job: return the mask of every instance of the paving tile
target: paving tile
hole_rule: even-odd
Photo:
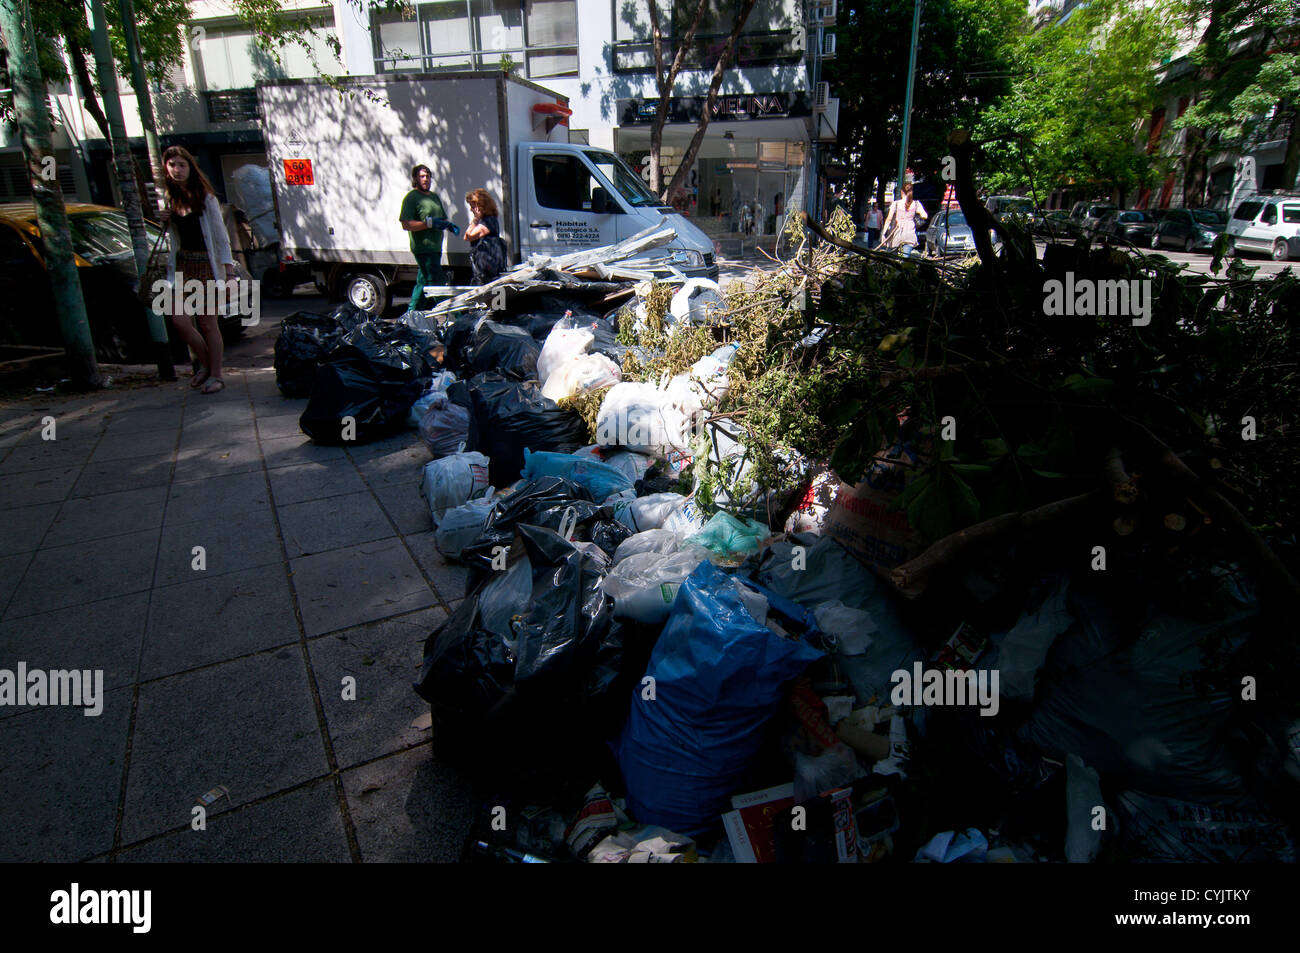
[[[162,457],[135,457],[97,463],[89,463],[82,469],[70,495],[74,497],[96,496],[137,488],[167,484],[170,479],[172,464],[170,456]]]
[[[153,591],[141,662],[141,677],[148,680],[296,641],[299,635],[284,568],[275,564],[158,588]]]
[[[425,465],[432,460],[432,455],[422,443],[391,448],[385,453],[371,456],[355,457],[357,468],[372,486],[400,484],[419,486]]]
[[[189,829],[162,837],[118,855],[118,862],[175,863],[348,863],[351,857],[333,782],[327,779],[253,805],[224,814],[211,815],[204,830]]]
[[[181,453],[192,450],[213,447],[225,447],[243,444],[257,444],[257,432],[251,416],[243,420],[238,422],[218,421],[186,426],[182,429],[179,448]]]
[[[212,446],[194,447],[179,452],[172,482],[188,482],[208,479],[217,476],[262,470],[261,454],[256,442],[244,442]]]
[[[405,540],[422,568],[432,581],[435,588],[444,601],[450,605],[465,596],[469,572],[468,568],[460,564],[446,560],[437,550],[435,542],[435,530],[422,533],[406,535]]]
[[[203,520],[235,522],[258,519],[271,515],[270,498],[264,473],[258,472],[219,474],[193,482],[174,481],[170,489],[164,522],[166,526]]]
[[[43,547],[35,556],[3,616],[7,620],[74,605],[79,605],[147,589],[152,579],[160,531],[152,529],[111,538],[100,543],[81,543],[57,547]]]
[[[163,530],[154,585],[161,586],[191,581],[203,573],[205,578],[254,567],[281,563],[283,555],[274,520],[268,509],[260,509],[242,515],[236,520],[207,519],[183,524],[166,523]],[[205,568],[199,571],[194,568],[196,556],[193,549],[202,546]]]
[[[437,600],[398,538],[387,539],[291,560],[291,571],[307,636],[312,636],[431,606]]]
[[[130,715],[131,690],[105,691],[101,715],[88,718],[81,709],[69,707],[45,707],[16,717],[0,719],[0,749],[6,753],[0,761],[0,803],[4,804],[5,823],[0,824],[0,862],[75,862],[111,850]]]
[[[284,543],[290,558],[335,550],[350,545],[394,536],[394,529],[370,492],[360,492],[276,507]]]
[[[95,440],[76,440],[70,439],[47,441],[33,439],[29,437],[16,445],[0,464],[0,476],[33,471],[79,467],[89,459],[95,449]]]
[[[127,844],[189,823],[196,798],[219,784],[228,787],[229,798],[218,801],[208,811],[209,820],[227,810],[326,774],[328,769],[300,647],[293,646],[141,685],[139,696],[121,839]]]
[[[374,487],[374,494],[396,526],[400,534],[415,534],[433,530],[433,524],[426,498],[420,493],[418,485],[394,484]]]
[[[10,473],[0,476],[0,510],[6,511],[14,507],[27,507],[37,504],[61,502],[68,496],[84,468],[82,462],[53,468]]]
[[[146,591],[0,623],[0,665],[11,669],[20,659],[31,669],[51,670],[70,669],[102,669],[105,690],[113,690],[134,684],[137,675],[149,596]],[[0,719],[26,709],[0,706]]]
[[[346,446],[347,452],[354,460],[361,461],[384,456],[395,452],[423,446],[415,430],[405,430],[382,439],[360,444]]]
[[[273,416],[258,414],[256,422],[259,437],[263,440],[293,437],[304,437],[299,424],[301,411]]]
[[[66,501],[48,531],[42,546],[57,546],[97,540],[161,526],[168,489],[164,484],[89,497],[75,498]]]
[[[342,773],[343,784],[364,862],[454,862],[458,861],[482,796],[468,779],[433,759],[431,746],[421,746]]]
[[[89,461],[97,463],[134,457],[150,457],[156,459],[169,459],[176,448],[177,436],[175,429],[164,429],[121,434],[103,438]]]
[[[110,439],[125,434],[156,430],[178,430],[182,420],[182,407],[178,402],[168,406],[143,409],[130,409],[112,414],[108,422],[105,433]]]
[[[52,502],[5,510],[0,518],[0,555],[10,555],[16,553],[34,551],[39,545],[44,535],[60,509],[60,503]]]
[[[257,416],[301,415],[308,403],[308,398],[287,398],[277,393],[269,396],[252,396],[251,405]]]
[[[345,459],[310,463],[280,467],[267,472],[277,507],[346,494],[353,494],[365,491],[366,487],[353,465]]]
[[[28,552],[12,555],[0,556],[0,606],[4,606],[12,595],[32,559],[33,553]]]
[[[447,618],[442,608],[431,608],[397,618],[387,619],[313,639],[308,643],[312,667],[319,687],[337,763],[343,768],[428,741],[430,732],[411,727],[411,723],[428,710],[428,704],[413,691],[412,685],[419,680],[425,638]],[[355,698],[344,700],[343,678],[355,678]]]
[[[312,442],[306,435],[300,434],[296,437],[261,439],[261,445],[265,464],[268,469],[273,469],[304,464],[334,463],[348,460],[342,447],[321,446]]]

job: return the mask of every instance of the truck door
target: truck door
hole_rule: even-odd
[[[522,257],[535,253],[554,255],[611,244],[617,241],[617,220],[622,211],[617,199],[604,188],[582,156],[575,152],[549,150],[541,143],[539,148],[525,150],[522,157],[528,183],[523,190]]]

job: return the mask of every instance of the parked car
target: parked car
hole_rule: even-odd
[[[1034,233],[1041,236],[1048,236],[1067,237],[1073,227],[1068,212],[1062,209],[1057,209],[1045,213],[1034,222],[1033,229]]]
[[[137,279],[134,252],[125,214],[119,209],[75,202],[66,206],[73,249],[97,358],[105,362],[150,363],[156,359],[149,331],[147,314],[132,290]],[[0,204],[0,339],[10,344],[62,346],[61,334],[54,312],[52,288],[45,262],[46,251],[36,220],[34,203]],[[224,340],[236,340],[245,330],[238,315],[219,320]],[[146,221],[146,232],[151,248],[159,235],[159,225]],[[174,348],[174,356],[184,357],[183,348]]]
[[[1225,231],[1230,236],[1231,250],[1269,253],[1276,261],[1286,261],[1300,258],[1300,193],[1286,195],[1260,196],[1241,203],[1226,224]]]
[[[1108,213],[1117,209],[1116,205],[1097,202],[1077,202],[1071,210],[1068,221],[1086,234],[1092,234],[1101,218]]]
[[[1031,198],[1020,196],[994,195],[985,200],[985,205],[990,214],[1001,222],[1006,216],[1014,216],[1025,221],[1032,232],[1036,231],[1037,223],[1040,216]]]
[[[935,254],[942,257],[972,254],[976,252],[974,233],[960,208],[949,208],[941,211],[934,216],[927,233],[927,248]],[[1001,242],[996,232],[991,232],[995,247]]]
[[[1094,228],[1094,233],[1099,237],[1143,246],[1149,244],[1156,224],[1153,216],[1145,210],[1125,210],[1115,209],[1100,218]]]
[[[1189,253],[1201,248],[1210,248],[1226,224],[1226,214],[1220,210],[1200,208],[1196,209],[1166,209],[1159,218],[1150,243],[1153,249],[1181,249]]]

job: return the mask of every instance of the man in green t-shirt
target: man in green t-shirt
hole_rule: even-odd
[[[432,174],[428,166],[421,164],[412,168],[411,177],[413,188],[404,198],[399,215],[403,228],[411,233],[410,244],[418,265],[415,287],[412,292],[409,310],[419,310],[425,285],[447,285],[447,278],[440,264],[444,229],[459,235],[460,229],[446,218],[443,204],[438,196],[430,190]]]

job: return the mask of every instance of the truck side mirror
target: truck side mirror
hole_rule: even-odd
[[[596,214],[605,214],[612,211],[617,211],[616,207],[612,208],[609,200],[609,196],[604,188],[597,186],[592,189],[591,204],[592,212]]]

